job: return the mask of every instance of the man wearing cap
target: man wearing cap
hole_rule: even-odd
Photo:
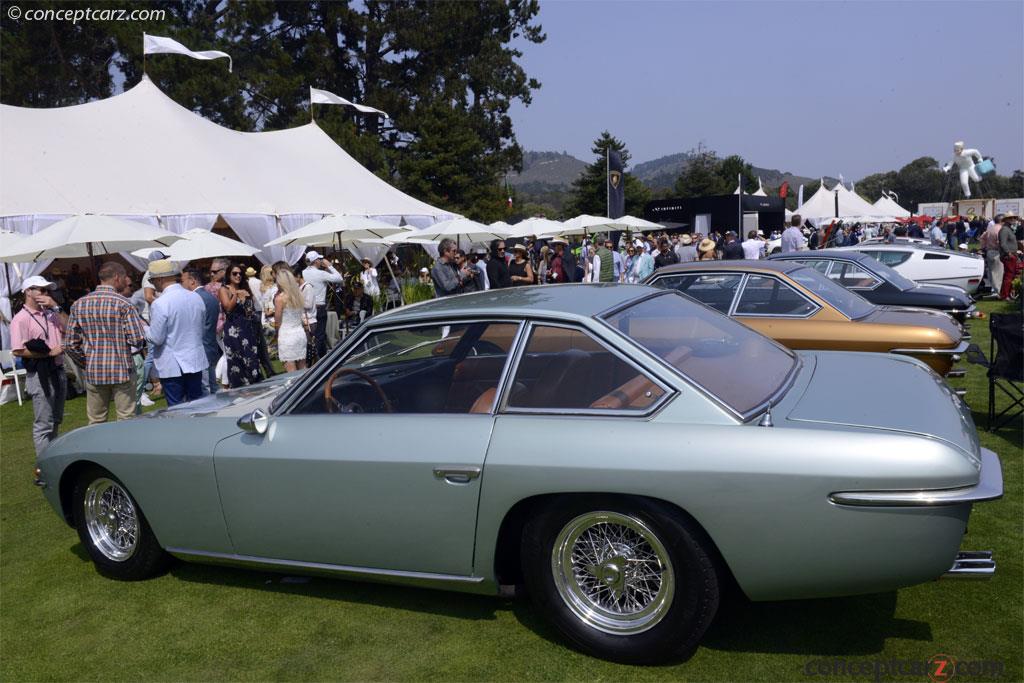
[[[999,295],[1002,300],[1009,300],[1012,288],[1012,282],[1017,275],[1017,268],[1018,262],[1017,258],[1018,244],[1016,237],[1015,224],[1019,219],[1015,214],[1010,213],[1003,216],[1002,226],[998,234],[998,243],[1003,269],[1003,275]]]
[[[25,392],[32,400],[34,418],[32,434],[37,457],[57,435],[63,415],[66,392],[66,378],[63,363],[63,336],[65,332],[65,324],[51,295],[56,285],[40,276],[31,276],[23,282],[21,289],[25,297],[24,307],[11,319],[11,344],[13,355],[20,357],[26,370]]]
[[[144,324],[135,306],[118,292],[123,289],[127,273],[123,265],[116,262],[106,262],[99,268],[98,275],[100,283],[95,290],[77,301],[72,307],[67,327],[68,331],[67,353],[79,365],[84,367],[83,379],[86,391],[86,410],[90,425],[107,421],[110,402],[114,402],[118,420],[134,417],[136,404],[136,374],[132,347],[141,348],[145,342]]]
[[[327,289],[327,284],[339,284],[343,283],[343,277],[332,265],[328,260],[314,250],[305,255],[307,266],[303,271],[303,278],[312,288],[316,309],[316,315],[317,323],[314,329],[314,340],[317,358],[325,357],[327,350],[327,322],[328,318],[326,301]]]
[[[181,271],[177,265],[167,260],[150,262],[148,271],[152,282],[161,295],[152,305],[150,325],[146,332],[146,336],[153,346],[154,365],[161,380],[168,407],[202,397],[202,373],[209,366],[203,342],[204,325],[206,312],[205,306],[200,296],[182,287],[177,281]]]

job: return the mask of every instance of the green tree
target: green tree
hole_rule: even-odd
[[[856,189],[857,193],[868,201],[873,203],[879,199],[884,191],[894,191],[899,192],[898,188],[898,180],[896,171],[887,171],[867,176],[856,182]]]
[[[674,196],[684,198],[716,195],[722,193],[721,177],[718,173],[720,161],[715,152],[701,145],[687,152],[690,158],[674,184]]]
[[[614,137],[606,130],[593,142],[592,151],[596,157],[594,162],[586,167],[572,185],[565,209],[566,218],[582,214],[605,216],[607,211],[607,149],[615,150],[620,154],[624,170],[628,168],[628,163],[631,157],[624,142]],[[651,191],[631,173],[623,172],[625,204],[626,215],[642,216],[645,204],[650,201]]]
[[[743,191],[748,194],[752,193],[758,189],[758,180],[753,170],[752,165],[748,163],[739,155],[731,155],[721,160],[716,171],[721,180],[720,186],[724,190],[721,194],[734,193],[737,187],[737,180],[742,174]]]

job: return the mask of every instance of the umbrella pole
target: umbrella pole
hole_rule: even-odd
[[[400,303],[403,307],[405,304],[404,299],[404,295],[402,289],[401,283],[397,279],[388,258],[388,252],[386,252],[384,258],[385,263],[391,276],[393,282],[398,282],[398,288],[400,299]]]
[[[10,298],[12,294],[12,291],[9,274],[9,265],[5,261],[4,266],[4,271],[5,279],[7,287],[7,297]]]
[[[93,250],[93,246],[92,242],[87,242],[87,251],[92,269],[93,273],[93,277],[95,278],[98,284],[98,271],[96,257]]]

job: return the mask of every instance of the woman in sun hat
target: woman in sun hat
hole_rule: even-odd
[[[529,285],[534,283],[534,273],[527,255],[527,249],[525,245],[521,244],[516,244],[513,248],[514,256],[513,260],[509,263],[509,273],[512,286],[520,286]]]
[[[699,255],[698,261],[712,260],[716,260],[716,245],[713,239],[705,238],[700,243],[698,247]]]

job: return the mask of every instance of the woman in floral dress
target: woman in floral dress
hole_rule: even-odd
[[[218,292],[221,305],[225,312],[224,335],[229,383],[232,388],[255,383],[262,379],[260,367],[257,335],[261,332],[261,316],[255,305],[253,296],[240,264],[233,264],[228,270],[227,282]]]

